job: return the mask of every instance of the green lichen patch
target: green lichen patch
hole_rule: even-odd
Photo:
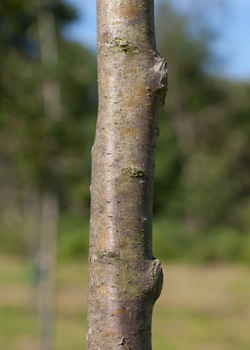
[[[108,251],[101,251],[96,254],[96,259],[107,259],[118,258],[120,257],[119,252],[114,251],[110,251],[106,250]]]
[[[143,171],[138,169],[134,167],[126,167],[122,169],[123,174],[128,175],[128,176],[133,178],[142,177],[143,175]]]
[[[112,51],[118,52],[131,53],[133,54],[141,52],[140,51],[140,49],[136,46],[131,43],[124,38],[116,38],[114,39],[109,40],[106,42],[109,47],[110,47]]]

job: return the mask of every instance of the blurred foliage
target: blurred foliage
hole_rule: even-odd
[[[156,158],[155,202],[156,232],[162,231],[160,244],[156,236],[155,244],[162,252],[162,256],[180,258],[182,257],[201,260],[230,260],[243,258],[250,261],[245,248],[249,241],[249,180],[250,140],[248,115],[250,110],[250,105],[247,97],[250,88],[250,84],[226,81],[217,76],[211,74],[211,63],[216,64],[216,57],[213,57],[209,49],[214,33],[210,35],[209,28],[199,27],[194,31],[194,17],[190,18],[174,14],[170,7],[163,6],[158,13],[158,43],[161,54],[167,58],[169,73],[169,89],[166,106],[162,114],[161,125],[161,135],[159,139]]]
[[[6,47],[1,62],[1,109],[0,113],[1,133],[1,160],[4,165],[1,172],[2,182],[7,182],[10,189],[16,186],[16,190],[32,185],[42,189],[47,185],[48,170],[51,166],[56,174],[56,181],[57,191],[61,197],[61,207],[69,206],[71,199],[74,203],[84,201],[88,207],[89,197],[88,185],[89,181],[90,157],[90,149],[93,142],[93,137],[97,107],[97,99],[96,66],[95,57],[78,44],[65,41],[58,30],[58,62],[54,67],[44,67],[40,60],[37,18],[39,11],[44,11],[44,7],[38,6],[39,2],[17,2],[3,3],[2,8],[3,18],[6,12],[11,19],[12,28],[2,35],[2,45]],[[44,79],[54,79],[60,84],[63,116],[61,121],[52,121],[44,118],[44,105],[42,91],[42,86]],[[47,7],[53,12],[59,29],[63,23],[75,18],[75,11],[58,1],[52,1]],[[34,45],[33,55],[27,54],[25,45],[31,41]],[[20,35],[24,38],[21,46],[12,40],[16,35]],[[17,11],[11,11],[11,5]],[[22,22],[28,23],[22,28]]]
[[[60,201],[59,254],[66,257],[87,254],[88,243],[89,190],[90,180],[91,148],[94,138],[97,109],[96,57],[77,43],[66,41],[60,33],[64,26],[77,18],[75,9],[61,1],[48,1],[44,6],[42,1],[5,0],[0,3],[0,47],[1,51],[0,70],[0,181],[1,210],[0,225],[0,251],[25,252],[28,238],[24,236],[27,195],[32,197],[33,193],[41,194],[48,185],[51,168],[53,172],[53,188]],[[165,3],[157,12],[158,51],[167,59],[169,72],[169,89],[166,104],[162,112],[156,158],[154,209],[155,220],[154,231],[155,254],[164,259],[190,259],[202,261],[221,260],[240,260],[249,261],[250,225],[249,213],[250,205],[250,125],[249,120],[250,104],[249,100],[250,84],[223,80],[211,73],[211,66],[217,62],[209,49],[213,36],[210,29],[200,26],[194,31],[194,19],[176,13]],[[45,67],[41,64],[37,20],[38,14],[46,9],[54,14],[56,25],[58,48],[58,63],[52,67]],[[61,86],[62,119],[58,121],[48,121],[44,116],[42,86],[44,79],[53,79]]]

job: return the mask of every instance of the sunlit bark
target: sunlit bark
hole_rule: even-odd
[[[92,152],[91,218],[88,290],[88,350],[124,349],[151,350],[151,323],[153,306],[161,291],[163,278],[160,261],[153,258],[152,249],[152,204],[155,149],[158,132],[159,113],[165,99],[167,80],[166,63],[157,52],[155,42],[153,0],[125,0],[121,1],[97,0],[98,34],[98,69],[99,103],[96,136]]]

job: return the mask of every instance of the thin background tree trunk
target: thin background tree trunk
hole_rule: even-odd
[[[161,291],[163,278],[160,262],[152,257],[152,204],[155,149],[158,132],[159,113],[165,99],[167,80],[166,63],[156,51],[154,31],[154,15],[153,0],[125,0],[119,1],[97,0],[98,34],[98,66],[99,104],[96,137],[92,152],[91,219],[88,291],[88,328],[87,332],[88,350],[122,349],[151,350],[151,323],[153,306]]]
[[[58,234],[59,201],[56,189],[56,178],[53,166],[54,160],[52,156],[47,160],[46,169],[48,178],[41,196],[41,227],[40,232],[41,236],[40,249],[37,258],[40,275],[38,299],[39,323],[39,350],[49,350],[53,349],[54,312],[56,272],[57,232]],[[56,27],[54,15],[44,8],[41,8],[38,15],[38,29],[40,41],[41,57],[41,61],[43,68],[51,72],[55,69],[58,59],[58,55],[56,31]],[[62,116],[60,85],[55,78],[45,76],[43,83],[44,115],[48,122],[52,124],[61,120]],[[41,6],[45,6],[46,2],[45,0],[41,2]]]

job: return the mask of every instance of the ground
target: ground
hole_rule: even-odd
[[[232,265],[219,265],[201,266],[186,264],[176,264],[167,263],[163,264],[164,272],[164,288],[160,298],[155,305],[153,321],[153,349],[162,350],[233,350],[237,349],[250,350],[250,335],[249,331],[250,315],[250,290],[249,267]],[[35,289],[29,281],[29,265],[27,261],[9,256],[0,256],[0,349],[17,350],[38,350],[37,337],[38,323],[36,318],[35,305]],[[55,339],[55,345],[54,350],[86,350],[86,289],[87,267],[85,260],[73,263],[69,262],[58,263]]]

